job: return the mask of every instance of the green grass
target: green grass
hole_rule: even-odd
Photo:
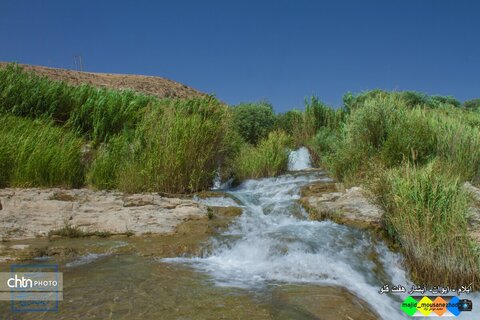
[[[384,172],[383,177],[376,182],[375,190],[380,203],[387,210],[384,219],[386,227],[390,234],[401,246],[407,258],[412,276],[417,282],[444,286],[456,286],[472,284],[477,288],[480,278],[479,257],[474,244],[469,237],[467,231],[467,219],[469,204],[469,196],[463,188],[459,178],[446,171],[444,166],[438,162],[433,162],[419,168],[411,165],[406,165]]]
[[[0,186],[21,187],[43,187],[52,186],[75,187],[82,186],[84,179],[84,168],[81,151],[84,141],[75,134],[51,125],[46,121],[24,119],[12,116],[0,115]]]
[[[99,188],[116,188],[127,192],[150,191],[159,191],[171,193],[181,193],[196,192],[211,187],[213,179],[219,167],[231,157],[230,150],[232,142],[228,140],[231,121],[230,114],[226,106],[222,106],[217,100],[210,98],[181,101],[164,100],[161,105],[155,106],[146,111],[135,132],[127,132],[113,139],[109,145],[104,148],[100,149],[88,175],[90,183]]]
[[[315,137],[309,141],[310,149],[319,154],[322,163],[335,177],[348,185],[361,184],[366,185],[385,209],[385,227],[394,240],[399,243],[407,258],[408,265],[416,281],[434,284],[435,280],[447,285],[478,283],[479,275],[478,254],[467,233],[468,197],[461,188],[463,181],[480,181],[480,113],[459,107],[457,102],[447,97],[432,97],[408,92],[392,93],[377,90],[357,97],[346,97],[346,120],[335,128],[322,126]]]
[[[20,66],[12,64],[0,70],[0,113],[7,113],[21,117],[38,118],[48,118],[59,124],[65,124],[73,130],[81,132],[87,140],[91,140],[96,144],[107,141],[111,137],[127,128],[133,128],[141,116],[141,110],[159,99],[126,90],[99,89],[88,85],[76,86],[68,86],[65,82],[55,81],[24,71]]]
[[[291,143],[291,138],[282,131],[274,131],[270,133],[268,137],[260,141],[256,147],[248,144],[244,145],[235,161],[235,177],[239,180],[254,178],[258,178],[278,175],[286,170],[288,165],[288,148]]]

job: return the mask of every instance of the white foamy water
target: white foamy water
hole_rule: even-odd
[[[296,171],[303,170],[311,168],[311,163],[310,154],[307,148],[306,147],[302,147],[297,150],[290,152],[289,156],[288,169],[290,171]]]
[[[366,232],[328,221],[308,221],[304,211],[296,202],[299,197],[300,187],[314,181],[330,180],[319,171],[301,174],[290,174],[274,178],[247,181],[237,188],[228,191],[243,203],[244,213],[233,222],[229,229],[213,240],[213,249],[202,257],[161,259],[164,261],[189,264],[195,268],[211,275],[217,285],[256,289],[270,284],[295,283],[322,284],[337,285],[345,288],[367,302],[384,319],[404,319],[408,317],[400,311],[400,304],[409,294],[391,295],[377,293],[383,284],[400,285],[410,289],[412,284],[408,279],[402,265],[402,255],[390,252],[384,244],[374,242]],[[304,165],[295,164],[291,167],[307,169]],[[475,314],[462,314],[462,318],[467,319]]]

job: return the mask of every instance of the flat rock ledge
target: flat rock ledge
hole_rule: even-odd
[[[178,225],[189,220],[207,219],[208,213],[207,206],[187,199],[167,198],[154,193],[142,194],[126,194],[119,192],[95,191],[87,189],[75,189],[71,190],[55,189],[14,189],[0,189],[0,240],[16,240],[48,236],[51,231],[63,228],[67,225],[73,226],[85,232],[107,232],[111,234],[154,234],[173,233]]]
[[[320,220],[329,219],[338,223],[363,228],[371,228],[376,229],[381,228],[381,222],[383,214],[383,210],[379,207],[371,203],[366,197],[361,187],[353,187],[349,189],[345,189],[341,183],[316,183],[302,188],[301,193],[301,198],[299,201],[309,214],[311,220]]]

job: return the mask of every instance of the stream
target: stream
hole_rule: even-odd
[[[223,186],[223,191],[232,196],[209,198],[197,201],[216,206],[240,206],[244,213],[233,220],[229,227],[210,238],[200,254],[163,258],[132,253],[92,253],[67,261],[58,262],[64,275],[64,297],[58,312],[44,312],[11,314],[7,301],[0,302],[0,318],[5,319],[404,319],[408,318],[400,309],[400,304],[409,294],[379,294],[380,288],[387,283],[410,288],[412,284],[405,273],[401,254],[391,252],[384,243],[365,231],[327,221],[309,221],[306,213],[297,202],[300,197],[300,187],[313,182],[330,182],[330,178],[323,171],[311,169],[308,151],[303,148],[291,153],[288,173],[279,177],[249,180],[234,188]],[[84,246],[124,247],[139,245],[132,240],[101,239],[96,241],[71,239],[75,242],[84,241]],[[460,315],[459,319],[478,319],[479,296],[471,294],[468,298],[474,300],[474,312]],[[155,246],[155,241],[145,238],[142,245]]]

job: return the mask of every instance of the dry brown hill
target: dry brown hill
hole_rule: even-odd
[[[30,71],[42,76],[46,76],[50,79],[64,81],[72,85],[89,84],[96,87],[101,87],[119,89],[124,89],[128,88],[139,92],[163,98],[190,98],[204,96],[205,94],[185,85],[165,78],[159,77],[137,75],[115,74],[101,73],[83,72],[71,70],[29,65],[24,64],[20,64],[26,71]],[[5,67],[8,63],[4,62],[0,62],[0,68]]]

